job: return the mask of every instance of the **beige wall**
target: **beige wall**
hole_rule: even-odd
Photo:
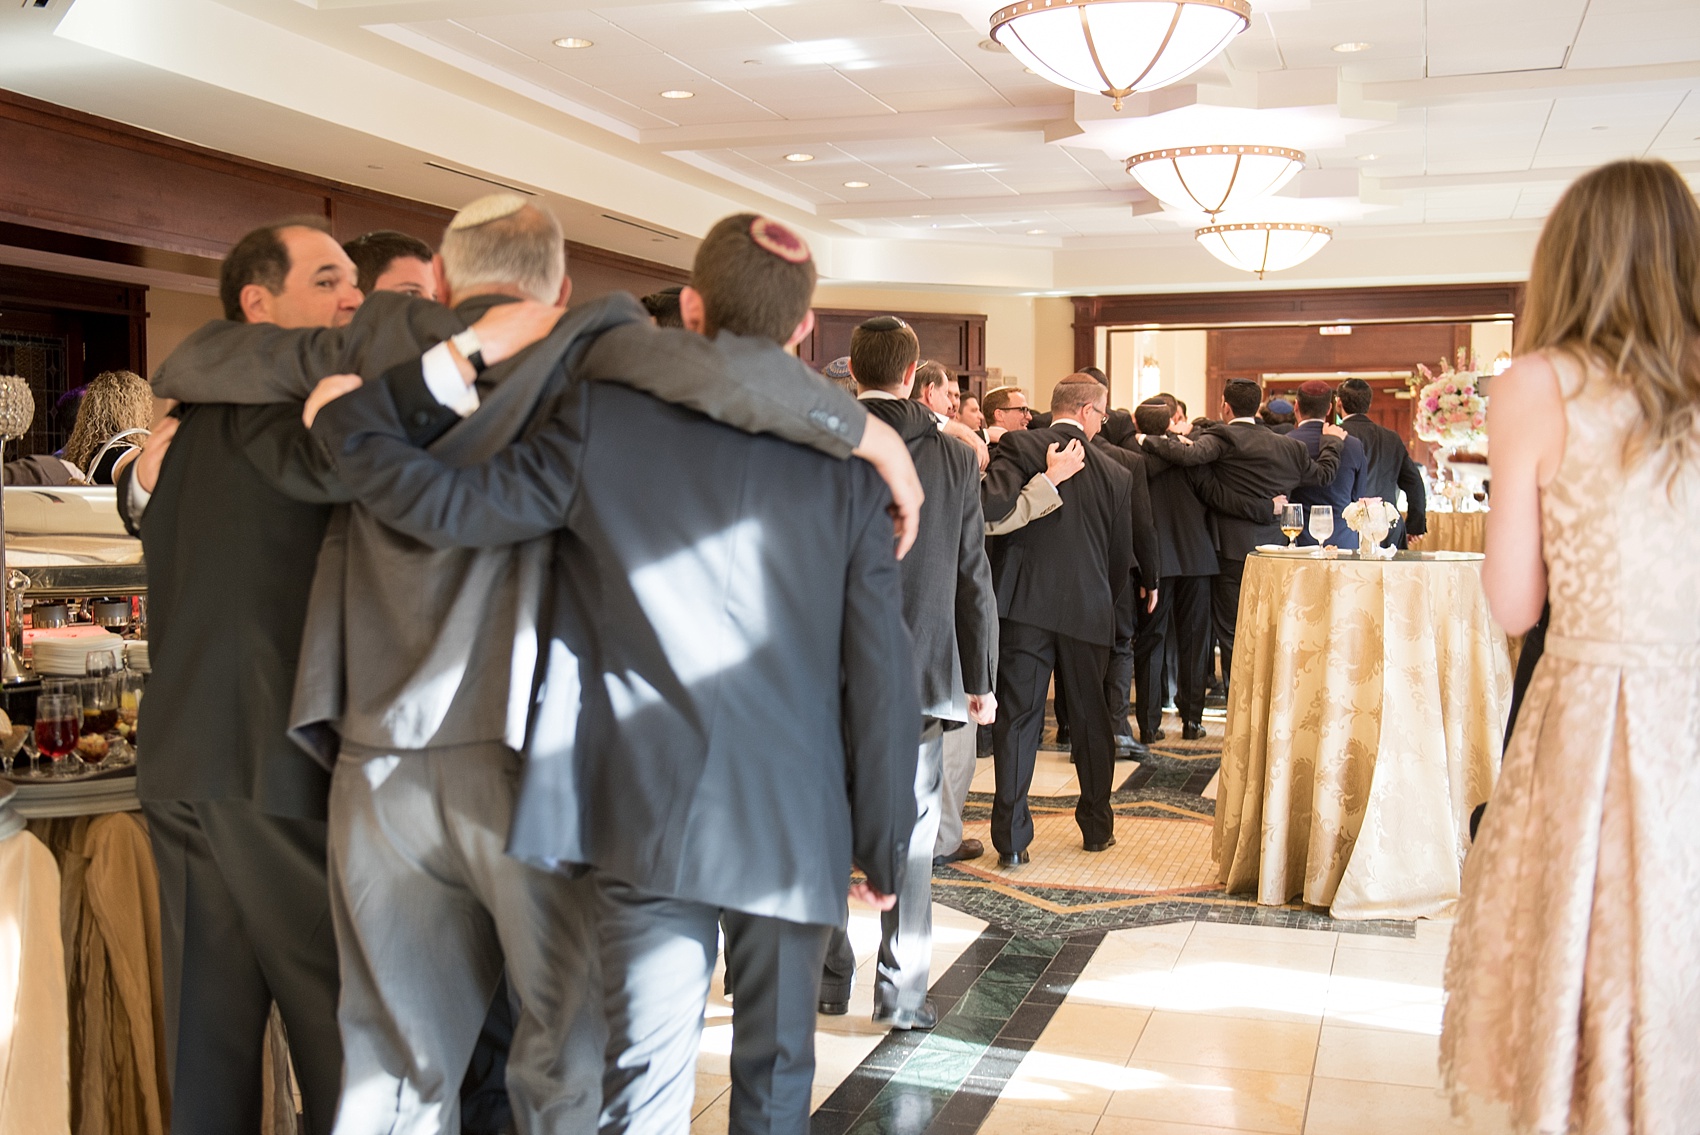
[[[151,374],[182,340],[207,321],[221,318],[222,311],[217,296],[149,288],[147,295],[148,320],[147,327],[147,356]]]

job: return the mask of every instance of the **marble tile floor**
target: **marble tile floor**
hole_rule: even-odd
[[[1458,1120],[1440,1089],[1437,1059],[1448,922],[1342,924],[1303,908],[1267,908],[1194,890],[1209,878],[1208,819],[1119,815],[1116,856],[1082,854],[1071,816],[1061,810],[1041,823],[1033,867],[1046,863],[1044,880],[1009,878],[991,858],[938,871],[934,894],[962,907],[961,887],[1002,887],[1004,904],[1102,902],[1123,887],[1155,891],[1141,926],[1060,914],[1051,921],[1015,918],[993,902],[979,904],[989,921],[934,902],[933,993],[945,1015],[934,1033],[890,1033],[871,1022],[873,963],[879,935],[877,914],[852,904],[850,929],[860,965],[849,1016],[818,1020],[813,1135],[1341,1135],[1499,1135],[1510,1130],[1497,1113],[1480,1105]],[[693,1131],[719,1135],[728,1128],[730,1012],[717,976],[705,1023]],[[1041,751],[1033,796],[1067,797],[1078,791],[1065,752]],[[990,760],[978,767],[974,791],[991,791]],[[1024,901],[1011,887],[1032,888]]]

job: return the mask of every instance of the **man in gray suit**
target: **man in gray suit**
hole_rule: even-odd
[[[909,396],[916,379],[919,345],[914,331],[901,320],[887,316],[864,321],[852,334],[850,359],[865,405],[904,436],[926,495],[917,543],[902,564],[903,613],[914,640],[923,716],[915,784],[917,819],[910,840],[906,875],[894,909],[882,912],[873,1019],[899,1030],[933,1028],[937,1012],[926,998],[932,945],[931,868],[940,817],[945,731],[967,735],[966,723],[990,724],[996,714],[994,686],[997,648],[997,617],[984,541],[977,458],[973,450],[941,432],[935,412]],[[856,959],[845,932],[839,929],[829,947],[818,1008],[829,1016],[847,1012]]]
[[[144,708],[137,782],[160,874],[168,1074],[173,1089],[172,1130],[176,1135],[214,1135],[259,1129],[261,1105],[261,1053],[268,1014],[275,1000],[286,1026],[309,1133],[330,1132],[341,1083],[342,1051],[336,1026],[337,965],[326,879],[327,772],[286,738],[288,703],[318,549],[335,504],[348,499],[324,455],[303,430],[297,406],[186,405],[154,433],[147,452],[119,476],[119,504],[128,525],[143,540],[149,576],[153,671]],[[316,218],[258,228],[237,242],[221,267],[220,291],[229,327],[260,334],[349,325],[361,303],[353,265]],[[514,341],[499,333],[496,320],[480,325],[492,356],[511,354]],[[172,460],[159,468],[168,443]],[[237,379],[228,369],[215,382]]]
[[[348,1067],[339,1132],[454,1128],[455,1092],[504,961],[520,1006],[509,1066],[510,1097],[522,1132],[587,1130],[599,1110],[603,1023],[591,991],[597,986],[589,884],[544,871],[505,855],[537,658],[536,626],[544,605],[551,543],[545,538],[482,549],[430,548],[385,526],[372,511],[358,505],[339,516],[319,558],[292,717],[297,739],[335,766],[332,784],[333,911],[343,949],[343,1031]],[[753,427],[768,425],[841,454],[850,447],[857,407],[834,392],[761,383],[696,336],[655,330],[628,296],[574,310],[539,349],[479,376],[481,345],[459,335],[427,352],[434,369],[404,413],[416,428],[436,432],[470,414],[433,447],[443,461],[472,464],[546,425],[569,364],[653,389]],[[499,196],[473,203],[451,224],[438,270],[460,318],[518,299],[566,298],[562,243],[554,218],[519,199]],[[419,354],[419,340],[401,350],[355,351],[338,336],[239,337],[214,327],[161,371],[161,387],[192,396],[230,356],[262,361],[259,397],[295,394],[339,363],[377,369]],[[399,299],[385,326],[416,310]]]
[[[544,428],[480,465],[456,469],[411,446],[399,407],[421,387],[419,362],[324,407],[315,423],[356,494],[400,531],[429,542],[496,545],[559,527],[543,682],[535,697],[522,792],[510,842],[512,854],[540,864],[589,867],[600,897],[609,1028],[602,1131],[679,1131],[688,1126],[698,1037],[721,922],[735,988],[732,1129],[806,1132],[812,1083],[814,1010],[827,933],[844,919],[844,889],[852,859],[868,876],[861,892],[885,906],[900,884],[914,812],[915,742],[920,720],[883,488],[864,465],[836,462],[769,438],[751,438],[606,383],[572,383]],[[682,306],[683,320],[756,368],[791,368],[810,389],[825,388],[780,347],[809,333],[814,265],[800,237],[770,219],[744,214],[721,221],[704,240]]]

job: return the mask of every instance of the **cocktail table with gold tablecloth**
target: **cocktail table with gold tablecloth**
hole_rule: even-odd
[[[1488,797],[1497,774],[1511,679],[1504,635],[1492,624],[1480,580],[1480,555],[1404,552],[1389,561],[1255,553],[1246,559],[1214,832],[1219,877],[1230,892],[1254,891],[1262,904],[1281,905],[1296,899],[1350,919],[1442,917],[1457,900],[1470,811]]]
[[[1430,511],[1427,515],[1427,534],[1421,538],[1420,551],[1447,551],[1481,553],[1485,551],[1486,511]]]

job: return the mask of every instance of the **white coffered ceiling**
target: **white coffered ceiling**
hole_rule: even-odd
[[[1383,278],[1369,266],[1397,246],[1410,264],[1449,247],[1463,259],[1479,235],[1531,234],[1566,184],[1585,168],[1621,156],[1663,156],[1700,181],[1700,0],[1253,0],[1252,27],[1185,84],[1129,99],[1119,114],[1104,99],[1053,88],[986,40],[993,0],[53,0],[53,15],[0,18],[0,29],[33,18],[59,41],[177,75],[324,124],[327,147],[341,152],[353,130],[463,168],[597,205],[689,239],[730,206],[772,209],[838,246],[837,264],[848,278],[898,279],[893,263],[925,261],[927,247],[958,264],[937,281],[1058,289],[1244,284],[1191,246],[1190,231],[1205,219],[1158,206],[1124,172],[1126,156],[1163,145],[1266,142],[1306,149],[1307,170],[1259,209],[1223,220],[1303,220],[1333,225],[1338,237],[1309,278]],[[1199,264],[1120,282],[1071,278],[1070,263],[1097,263],[1123,249],[1152,266]],[[0,78],[33,93],[79,89],[71,76]],[[158,127],[174,110],[142,100],[118,116]],[[111,95],[91,73],[86,108],[113,114]],[[388,173],[367,182],[406,193],[411,184]],[[343,106],[322,87],[335,82],[349,91]],[[563,36],[592,41],[585,49],[555,47]],[[246,150],[267,158],[265,138],[249,138]]]

